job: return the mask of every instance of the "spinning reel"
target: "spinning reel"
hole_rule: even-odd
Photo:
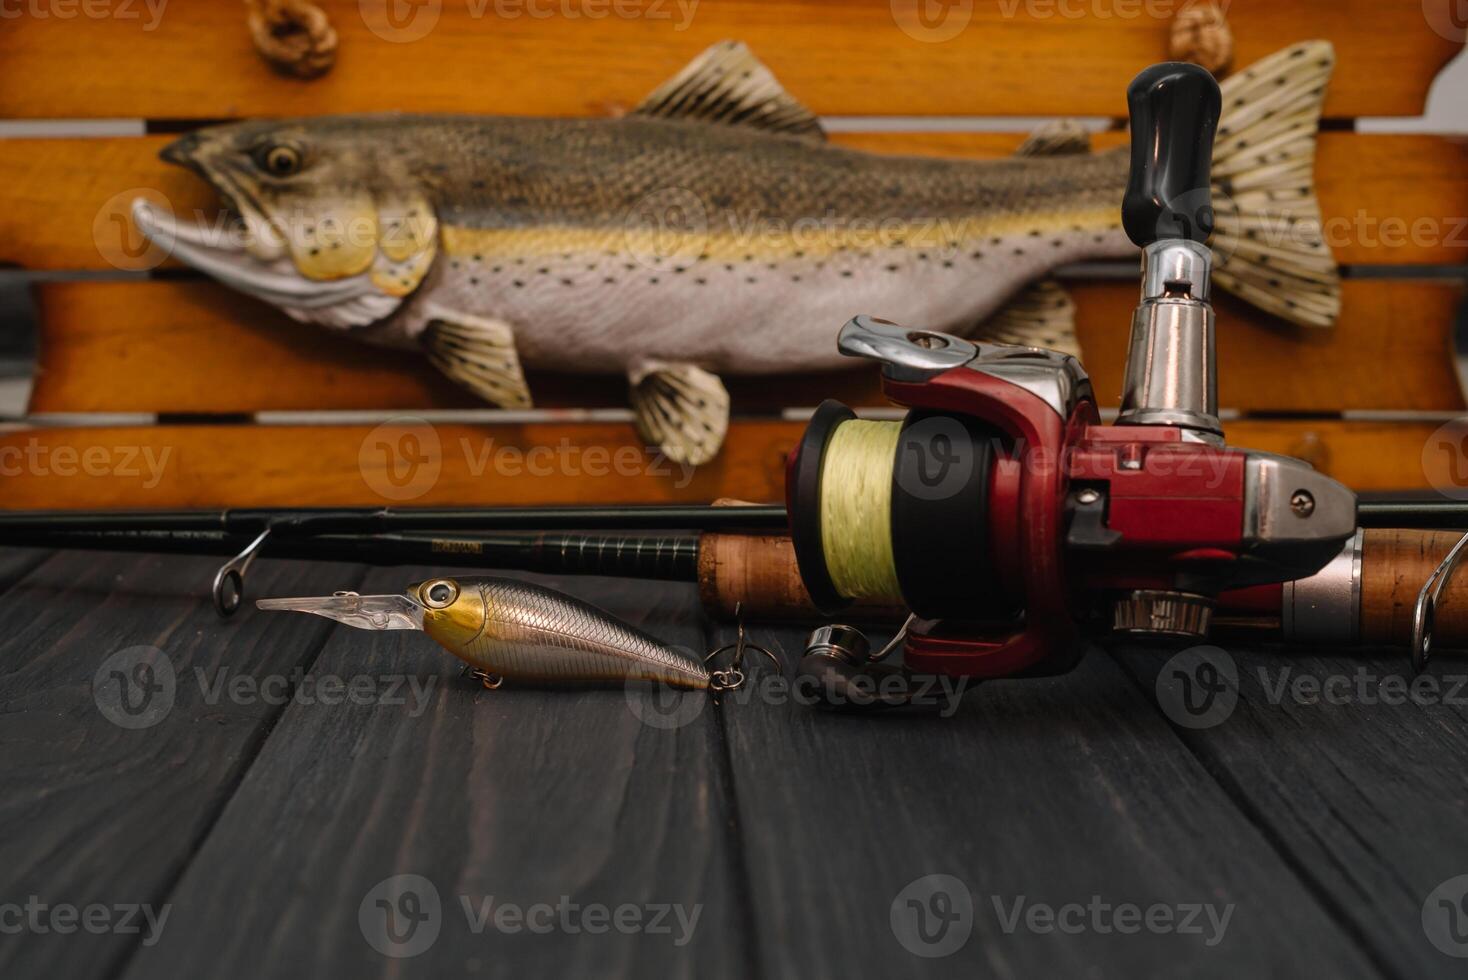
[[[1133,316],[1121,411],[1115,425],[1101,425],[1091,385],[1078,360],[1054,351],[972,341],[859,316],[838,335],[842,353],[880,362],[884,394],[910,411],[901,422],[867,421],[834,400],[821,405],[788,463],[787,505],[801,577],[819,609],[833,616],[855,599],[888,601],[911,609],[903,660],[912,672],[979,677],[1050,674],[1068,670],[1079,654],[1082,634],[1122,633],[1187,638],[1206,637],[1215,600],[1222,592],[1304,578],[1327,565],[1357,531],[1355,494],[1298,459],[1226,446],[1217,413],[1214,315],[1209,300],[1213,214],[1209,198],[1211,148],[1220,108],[1220,89],[1207,71],[1189,64],[1162,64],[1140,73],[1128,90],[1132,137],[1130,180],[1123,203],[1123,227],[1143,252],[1141,301]],[[860,661],[866,654],[825,643],[819,656]]]

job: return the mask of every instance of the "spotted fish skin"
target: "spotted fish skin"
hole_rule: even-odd
[[[530,584],[501,578],[459,579],[462,601],[482,603],[483,615],[479,631],[466,639],[435,628],[431,615],[424,623],[427,633],[466,662],[503,678],[555,684],[641,680],[664,683],[680,688],[707,689],[710,676],[701,663],[581,600]]]

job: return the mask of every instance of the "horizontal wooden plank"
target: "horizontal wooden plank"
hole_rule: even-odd
[[[208,282],[53,283],[39,288],[43,326],[41,370],[32,401],[33,412],[137,412],[232,413],[276,409],[420,409],[484,407],[420,359],[362,345],[300,323]],[[1292,327],[1225,296],[1218,300],[1221,404],[1251,411],[1319,412],[1346,409],[1457,410],[1463,406],[1452,364],[1450,325],[1463,293],[1458,285],[1364,280],[1345,282],[1344,315],[1332,331]],[[1102,406],[1118,405],[1135,285],[1122,281],[1069,283],[1077,301],[1081,345]],[[858,370],[836,374],[727,379],[737,413],[771,412],[788,405],[811,405],[828,396],[867,406],[884,404],[874,372]],[[621,378],[533,374],[529,380],[539,406],[625,406],[626,386]]]
[[[0,262],[32,269],[137,269],[157,266],[162,255],[148,250],[127,219],[130,202],[140,194],[170,206],[178,215],[214,217],[218,205],[214,193],[197,176],[157,159],[169,136],[129,138],[0,140],[0,170],[10,178],[0,193]],[[1316,179],[1328,240],[1341,264],[1459,264],[1468,261],[1468,140],[1428,136],[1326,132],[1320,137]],[[1011,133],[937,133],[842,133],[833,137],[839,143],[876,152],[988,159],[1012,153],[1024,137]],[[1098,148],[1122,145],[1126,134],[1108,131],[1095,137]]]
[[[1451,325],[1464,293],[1459,284],[1356,280],[1343,283],[1343,314],[1334,329],[1301,328],[1272,319],[1230,295],[1216,295],[1219,400],[1223,407],[1255,412],[1329,412],[1352,409],[1462,410],[1464,402],[1453,368]],[[1092,377],[1101,407],[1119,407],[1131,315],[1138,293],[1131,283],[1074,284],[1079,334],[1086,368]]]
[[[404,423],[374,427],[175,426],[95,429],[77,428],[33,430],[0,435],[0,466],[7,508],[128,508],[417,504],[502,505],[710,501],[724,496],[757,502],[783,500],[784,458],[805,427],[799,422],[736,422],[718,460],[695,470],[669,463],[642,447],[630,424],[436,425]],[[1310,457],[1321,470],[1363,491],[1427,487],[1423,450],[1438,427],[1430,424],[1355,423],[1336,421],[1240,421],[1227,426],[1230,441],[1237,445]],[[1453,477],[1452,462],[1427,455],[1438,483]]]
[[[0,115],[23,117],[120,117],[185,118],[396,109],[585,115],[631,106],[708,44],[731,37],[746,40],[796,95],[821,114],[1122,114],[1124,86],[1142,66],[1168,56],[1167,36],[1182,0],[980,0],[941,7],[937,16],[917,0],[616,0],[454,0],[406,5],[377,0],[322,0],[340,37],[338,62],[331,74],[310,83],[276,76],[254,52],[239,4],[122,2],[94,4],[31,3],[0,32]],[[1456,52],[1448,0],[1402,3],[1356,0],[1305,5],[1266,0],[1234,0],[1227,9],[1243,66],[1291,42],[1320,36],[1336,43],[1340,65],[1326,107],[1335,116],[1417,114],[1436,71]]]

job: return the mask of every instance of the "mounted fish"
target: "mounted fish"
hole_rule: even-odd
[[[1092,154],[1086,133],[1072,124],[1048,124],[1006,161],[972,161],[874,155],[827,145],[818,123],[740,43],[712,46],[626,118],[593,120],[391,115],[244,122],[205,129],[176,140],[162,155],[209,180],[243,223],[243,236],[182,224],[140,199],[133,207],[139,229],[194,267],[291,315],[373,343],[423,351],[444,373],[500,407],[532,404],[521,365],[572,372],[627,374],[641,434],[675,461],[699,464],[716,455],[727,428],[729,398],[718,376],[842,368],[833,338],[840,325],[861,312],[969,337],[1077,351],[1072,305],[1059,286],[1041,280],[1064,263],[1138,255],[1117,221],[1129,163],[1125,148]],[[1314,40],[1283,50],[1223,82],[1224,112],[1214,152],[1216,284],[1296,324],[1331,325],[1340,305],[1337,270],[1321,234],[1312,174],[1316,125],[1334,57],[1330,44]]]
[[[257,600],[259,609],[307,612],[367,630],[421,630],[468,665],[491,688],[506,679],[543,683],[578,683],[648,681],[689,689],[710,689],[712,676],[703,664],[578,599],[538,586],[502,578],[474,577],[461,579],[439,578],[412,585],[402,594],[364,595],[348,592],[329,596]]]

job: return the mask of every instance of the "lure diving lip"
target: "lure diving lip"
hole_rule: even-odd
[[[657,682],[684,689],[710,689],[710,674],[702,663],[579,599],[542,587],[501,577],[434,578],[410,586],[403,594],[369,595],[343,591],[330,596],[262,599],[255,603],[259,609],[297,611],[321,616],[364,630],[421,630],[484,677],[486,686],[498,686],[499,679],[558,684],[641,681]]]

